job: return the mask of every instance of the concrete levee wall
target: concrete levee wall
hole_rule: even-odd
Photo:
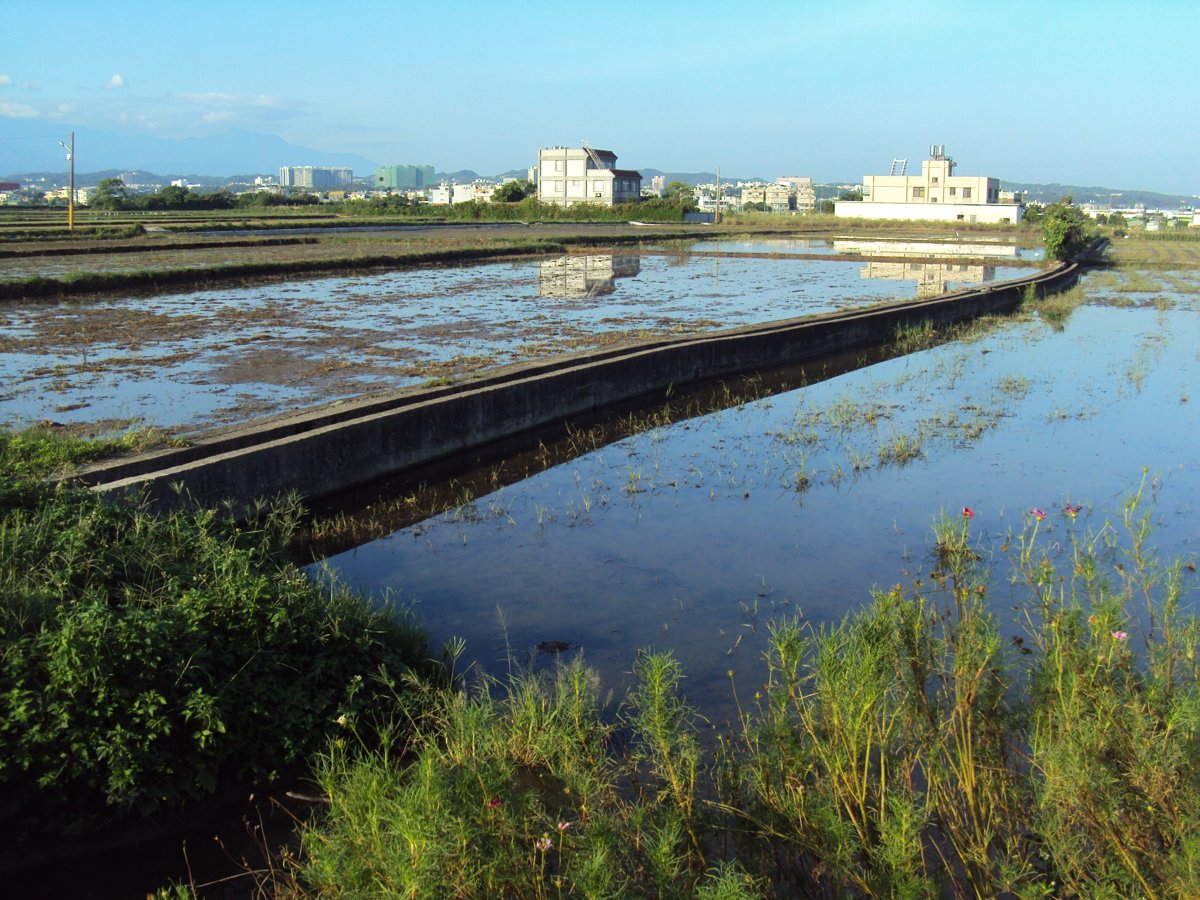
[[[163,510],[193,503],[211,507],[230,501],[243,508],[257,499],[294,490],[307,499],[327,496],[612,405],[743,372],[772,368],[893,341],[899,329],[930,323],[935,326],[1017,308],[1031,284],[1040,296],[1075,283],[1079,267],[1070,264],[981,289],[694,336],[662,340],[535,363],[461,386],[403,393],[249,426],[190,447],[116,461],[85,472],[79,478],[102,492],[144,493],[151,506]]]

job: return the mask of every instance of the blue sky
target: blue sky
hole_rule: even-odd
[[[429,163],[442,172],[468,168],[487,174],[528,166],[540,146],[587,142],[618,152],[621,165],[675,171],[721,170],[735,176],[811,175],[820,181],[851,180],[886,170],[893,156],[921,160],[932,143],[943,143],[963,174],[985,174],[1016,182],[1055,182],[1200,194],[1200,109],[1196,86],[1200,9],[1195,0],[988,2],[704,2],[521,0],[414,2],[259,0],[189,2],[124,0],[7,0],[0,63],[0,140],[32,141],[82,128],[177,138],[241,129],[271,134],[320,151],[354,152],[380,163]]]

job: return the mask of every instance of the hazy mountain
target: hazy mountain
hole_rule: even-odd
[[[470,184],[482,177],[474,171],[469,169],[452,172],[435,173],[435,178],[439,181],[462,184]]]
[[[371,175],[377,163],[356,154],[326,152],[289,143],[277,136],[237,130],[201,138],[167,139],[144,135],[132,136],[82,128],[75,131],[76,172],[145,170],[176,178],[186,176],[227,176],[231,173],[277,174],[282,165],[350,166],[357,175]],[[62,172],[67,168],[65,153],[54,138],[44,141],[0,141],[0,172],[12,173],[41,171]]]
[[[676,172],[667,172],[651,168],[637,169],[643,177],[643,186],[649,186],[651,177],[664,176],[667,184],[673,181],[681,181],[693,186],[706,183],[714,183],[716,179],[716,172],[698,172],[694,173]],[[767,180],[757,177],[747,177],[722,174],[722,183],[734,183]]]
[[[1071,196],[1075,204],[1088,203],[1118,207],[1128,207],[1141,204],[1150,209],[1168,209],[1180,206],[1194,206],[1197,198],[1184,195],[1168,194],[1136,189],[1125,189],[1118,191],[1107,187],[1067,185],[1055,183],[1045,184],[1012,182],[1001,180],[1002,189],[1023,192],[1026,201],[1045,202],[1055,202],[1066,196]]]

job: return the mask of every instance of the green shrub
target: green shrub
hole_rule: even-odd
[[[265,776],[321,748],[339,717],[369,704],[381,687],[373,675],[381,670],[396,677],[425,658],[423,636],[405,617],[392,610],[373,611],[361,598],[329,583],[315,583],[287,560],[284,548],[296,511],[285,508],[244,529],[212,510],[157,517],[135,506],[117,505],[80,488],[43,482],[34,476],[92,452],[84,445],[11,434],[0,440],[0,457],[7,461],[0,482],[0,801],[0,823],[23,833],[76,831],[123,814],[155,812],[210,794],[227,783]]]

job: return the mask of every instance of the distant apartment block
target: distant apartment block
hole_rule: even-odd
[[[658,175],[651,178],[651,187],[654,194],[661,197],[665,195],[666,183],[666,178],[662,175]]]
[[[282,166],[280,170],[279,181],[281,187],[291,187],[317,189],[335,189],[350,185],[354,181],[352,169],[348,167],[294,166]]]
[[[402,164],[377,167],[374,174],[374,187],[378,189],[419,189],[433,187],[436,183],[434,167],[429,165],[409,165]]]
[[[555,147],[539,149],[537,166],[538,178],[538,201],[545,203],[563,205],[579,203],[591,203],[608,206],[636,201],[641,197],[641,172],[616,168],[617,155],[613,152],[584,146],[579,148]]]
[[[741,201],[743,208],[748,206],[762,204],[768,211],[779,212],[786,212],[790,210],[791,192],[787,186],[778,184],[751,184],[742,186]]]
[[[776,179],[776,185],[787,187],[793,196],[792,209],[799,211],[809,211],[815,208],[816,201],[814,185],[811,177],[791,176],[783,176]]]
[[[944,145],[933,145],[929,159],[922,162],[920,175],[907,175],[906,161],[896,160],[889,175],[866,175],[862,185],[863,201],[835,201],[835,214],[842,217],[877,219],[909,219],[1001,223],[1018,223],[1023,216],[1024,206],[1018,202],[1001,202],[999,179],[982,176],[959,176],[954,174],[955,160],[945,155]]]

